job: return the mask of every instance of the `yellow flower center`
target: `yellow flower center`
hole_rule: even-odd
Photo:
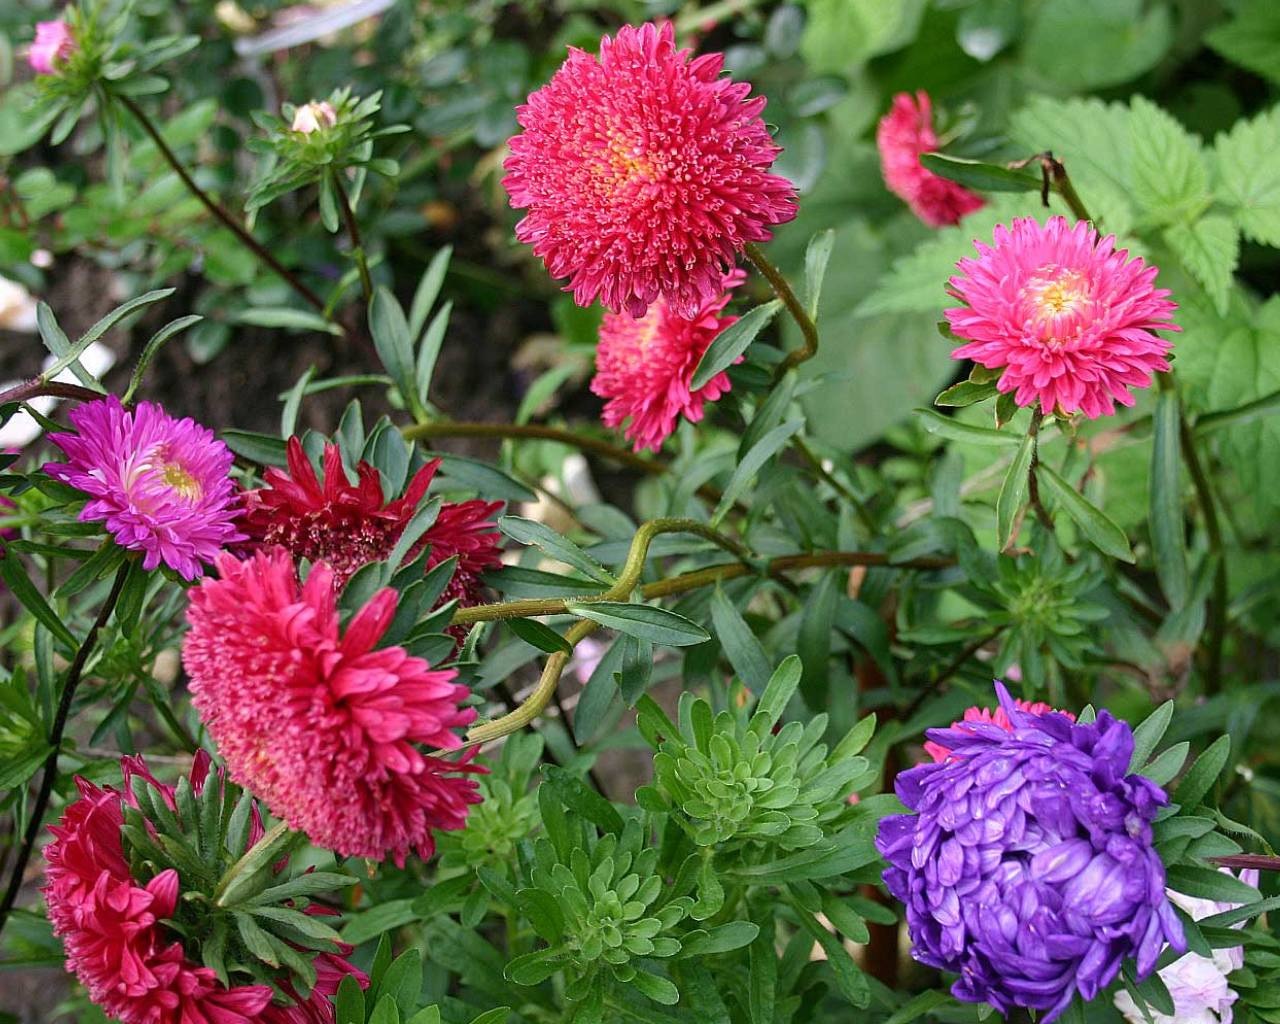
[[[202,488],[194,476],[178,463],[165,463],[161,469],[161,476],[165,483],[180,496],[191,503],[197,500],[202,496]]]
[[[1028,302],[1027,314],[1030,324],[1043,342],[1053,344],[1061,344],[1077,334],[1081,325],[1081,318],[1088,313],[1092,303],[1087,278],[1078,271],[1049,266],[1044,268],[1023,287],[1022,296]]]

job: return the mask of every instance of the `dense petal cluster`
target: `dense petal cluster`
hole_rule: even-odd
[[[933,228],[957,224],[963,217],[985,205],[983,199],[957,183],[936,175],[922,166],[919,155],[937,150],[938,140],[933,127],[931,99],[922,89],[913,96],[906,92],[895,96],[890,110],[878,123],[876,138],[885,182],[889,189],[905,201],[920,220]]]
[[[90,496],[79,517],[83,522],[103,521],[119,546],[143,553],[143,567],[150,571],[163,563],[188,580],[196,578],[225,545],[243,539],[234,522],[238,513],[234,484],[229,475],[233,460],[232,452],[209,431],[188,418],[176,420],[154,403],[143,402],[127,411],[115,396],[78,406],[69,416],[78,433],[51,434],[48,438],[65,452],[68,462],[45,464],[44,472]]]
[[[566,278],[578,304],[588,305],[598,297],[609,309],[639,317],[662,295],[677,315],[692,318],[721,292],[723,278],[747,243],[770,239],[770,226],[791,220],[796,212],[794,185],[769,171],[779,151],[762,119],[764,97],[748,98],[751,86],[721,77],[723,54],[693,57],[690,50],[676,48],[672,24],[623,27],[614,38],[603,38],[598,59],[576,48],[546,86],[530,95],[516,113],[524,132],[511,139],[504,181],[512,206],[529,211],[516,228],[517,238],[531,245],[555,278]]]
[[[460,706],[470,691],[454,682],[453,670],[436,670],[398,646],[376,647],[396,615],[396,592],[383,589],[340,632],[334,573],[325,562],[315,563],[304,585],[299,583],[294,561],[277,547],[240,561],[227,554],[217,560],[218,579],[206,580],[193,591],[183,655],[195,705],[235,779],[258,795],[272,812],[319,845],[344,855],[380,859],[391,855],[399,865],[414,851],[427,858],[434,850],[432,830],[462,828],[470,804],[479,801],[471,763],[422,754],[417,744],[448,750],[462,745],[454,730],[474,720],[475,710]]]
[[[28,51],[28,61],[31,68],[38,74],[55,74],[58,69],[58,64],[67,59],[78,47],[70,26],[67,22],[60,20],[37,22],[35,38]]]
[[[439,460],[430,461],[415,474],[401,497],[386,501],[377,469],[365,461],[355,466],[356,483],[349,480],[337,445],[325,445],[321,481],[296,436],[287,444],[287,471],[271,468],[265,473],[265,487],[244,493],[245,514],[241,525],[255,547],[283,546],[297,559],[327,562],[340,589],[361,566],[387,557],[418,509],[439,466]],[[501,565],[498,530],[492,519],[503,503],[474,500],[444,504],[434,524],[424,535],[418,547],[430,545],[429,567],[456,555],[460,561],[444,599],[458,598],[463,605],[475,603],[481,598],[480,574]]]
[[[337,112],[332,104],[327,101],[312,101],[297,108],[291,126],[291,130],[297,132],[308,135],[316,131],[332,127],[337,123]]]
[[[1093,724],[1075,724],[1061,713],[1032,714],[1018,709],[1003,686],[996,685],[1010,728],[975,720],[929,732],[929,738],[951,752],[946,761],[922,764],[898,776],[895,790],[912,813],[885,818],[876,843],[889,864],[883,877],[890,892],[906,906],[913,956],[923,963],[958,974],[951,991],[959,1000],[990,1002],[1004,1014],[1018,1006],[1042,1011],[1045,1024],[1057,1019],[1078,992],[1089,1001],[1116,977],[1123,961],[1134,956],[1138,978],[1149,976],[1165,944],[1185,951],[1183,931],[1164,890],[1165,869],[1153,846],[1151,823],[1168,798],[1149,779],[1126,773],[1134,745],[1131,727],[1102,710]]]
[[[77,778],[79,798],[69,804],[45,851],[48,868],[44,893],[54,931],[63,941],[69,969],[83,984],[90,998],[110,1017],[131,1024],[332,1024],[334,1017],[331,999],[344,975],[358,972],[343,958],[350,948],[316,957],[317,984],[307,998],[276,1005],[268,985],[223,986],[211,968],[190,961],[177,935],[164,924],[176,911],[181,893],[178,871],[166,869],[144,884],[133,878],[122,843],[123,808],[133,797]],[[173,810],[174,790],[155,781],[139,756],[122,761],[127,789],[130,778],[140,776],[159,789]],[[208,755],[198,756],[190,777],[198,795],[208,775]]]
[[[637,450],[658,450],[675,428],[679,417],[698,423],[704,415],[704,402],[715,400],[731,389],[728,374],[722,371],[696,391],[691,387],[694,370],[716,336],[739,318],[722,314],[731,297],[731,290],[746,279],[744,273],[735,269],[723,279],[724,290],[713,300],[705,303],[692,319],[678,316],[664,299],[659,298],[639,320],[624,313],[607,313],[603,319],[596,356],[597,371],[590,390],[606,400],[602,419],[607,426],[615,428],[626,424],[625,434]]]
[[[966,710],[961,721],[953,723],[953,727],[959,727],[962,722],[977,722],[993,724],[1007,731],[1013,732],[1013,724],[1003,706],[997,706],[994,710],[984,707],[972,707]],[[1072,713],[1055,709],[1043,702],[1032,702],[1021,699],[1014,699],[1014,705],[1017,710],[1033,715],[1041,715],[1055,713],[1064,715],[1073,723],[1076,719]],[[936,762],[946,761],[951,755],[951,750],[931,740],[924,743],[924,750]]]
[[[1190,952],[1158,972],[1174,1003],[1175,1014],[1167,1015],[1150,1008],[1140,1009],[1126,990],[1118,990],[1114,1004],[1131,1024],[1232,1024],[1234,1004],[1239,996],[1228,984],[1228,975],[1244,966],[1244,946],[1213,949],[1211,958]],[[1169,898],[1196,921],[1233,909],[1235,904],[1218,902],[1169,891]],[[1259,873],[1255,870],[1241,871],[1240,880],[1256,888]]]
[[[995,227],[993,247],[975,241],[979,256],[959,261],[960,274],[949,279],[949,291],[966,305],[945,310],[952,333],[968,342],[953,351],[955,359],[969,358],[989,369],[1003,370],[997,385],[1001,392],[1012,393],[1020,407],[1037,403],[1045,414],[1079,412],[1090,418],[1113,414],[1116,402],[1130,407],[1134,402],[1130,388],[1151,386],[1153,373],[1167,370],[1171,342],[1153,332],[1179,329],[1170,321],[1176,306],[1167,290],[1154,287],[1158,269],[1115,249],[1115,236],[1101,238],[1087,221],[1072,225],[1057,215],[1043,225],[1028,217]]]

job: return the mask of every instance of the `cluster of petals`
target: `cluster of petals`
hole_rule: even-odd
[[[77,44],[70,26],[67,22],[60,20],[37,22],[35,37],[28,51],[28,61],[31,68],[38,74],[55,74],[58,70],[58,66],[75,52]]]
[[[69,414],[77,433],[55,433],[48,438],[66,454],[67,462],[46,464],[44,470],[50,476],[80,490],[90,498],[79,515],[81,522],[103,522],[120,547],[143,553],[143,567],[150,571],[164,564],[186,579],[196,579],[224,546],[244,538],[234,525],[238,512],[234,483],[229,476],[234,455],[212,432],[188,418],[174,419],[157,404],[142,401],[132,410],[125,409],[116,396],[83,404]]]
[[[957,183],[941,177],[922,167],[920,155],[938,149],[938,140],[933,127],[932,105],[929,95],[922,90],[915,94],[901,93],[895,96],[890,110],[878,123],[876,137],[885,183],[891,191],[905,201],[920,220],[933,228],[957,224],[963,217],[985,205],[982,198]]]
[[[949,280],[949,291],[965,305],[945,310],[952,333],[967,342],[953,351],[955,359],[971,359],[989,369],[1002,371],[997,386],[1001,392],[1013,394],[1018,406],[1039,405],[1042,412],[1083,413],[1088,419],[1115,413],[1115,402],[1129,407],[1135,402],[1130,389],[1150,387],[1154,373],[1170,370],[1166,357],[1172,343],[1154,332],[1179,330],[1171,321],[1176,307],[1167,290],[1154,287],[1158,269],[1115,248],[1115,236],[1100,239],[1089,222],[1069,223],[1057,215],[1043,225],[1028,217],[995,227],[993,247],[975,241],[978,256],[959,261],[960,273]]]
[[[1239,996],[1229,983],[1229,974],[1244,967],[1244,946],[1213,948],[1211,958],[1189,952],[1158,972],[1174,1004],[1174,1015],[1163,1014],[1149,1007],[1140,1009],[1126,990],[1122,989],[1115,994],[1115,1005],[1130,1024],[1232,1024],[1234,1004]],[[1236,904],[1214,901],[1169,891],[1169,898],[1195,921],[1234,909]],[[1244,870],[1239,880],[1256,887],[1258,883],[1258,871]]]
[[[59,824],[51,827],[54,838],[45,849],[47,880],[43,890],[53,928],[64,944],[67,967],[84,986],[91,1000],[112,1018],[130,1024],[330,1024],[334,1020],[331,998],[346,973],[364,979],[344,958],[350,948],[316,957],[317,983],[307,998],[287,1005],[274,1003],[272,988],[264,984],[224,986],[211,969],[189,959],[178,936],[164,924],[175,913],[181,893],[179,873],[170,867],[144,884],[134,878],[125,855],[121,834],[131,778],[139,775],[155,786],[174,809],[173,788],[156,782],[138,756],[123,760],[126,794],[77,778],[79,797],[68,805]],[[208,776],[208,755],[198,755],[190,779],[198,794]]]
[[[1018,709],[1004,686],[997,684],[998,700],[1010,726],[973,720],[929,732],[929,739],[949,751],[946,760],[919,765],[897,776],[896,792],[911,813],[883,818],[876,844],[889,865],[883,876],[890,893],[905,905],[913,956],[922,963],[957,974],[951,994],[966,1002],[988,1001],[1006,1015],[1016,1006],[1036,1010],[1047,1024],[1062,1015],[1077,993],[1089,1001],[1115,979],[1124,961],[1134,958],[1137,979],[1149,976],[1166,944],[1184,952],[1184,933],[1165,891],[1165,868],[1154,848],[1151,823],[1168,798],[1148,779],[1127,772],[1134,745],[1131,727],[1102,710],[1093,723],[1079,724],[1054,711],[1036,714]]]
[[[356,482],[350,482],[337,445],[325,445],[321,480],[296,436],[287,444],[287,470],[269,469],[264,476],[265,486],[242,494],[245,512],[240,524],[255,548],[285,547],[297,560],[326,561],[340,589],[361,566],[387,558],[422,502],[441,461],[432,459],[413,476],[402,497],[386,500],[377,468],[362,460],[355,468]],[[471,500],[443,504],[435,522],[425,533],[418,547],[429,546],[428,567],[457,555],[459,563],[444,599],[458,598],[463,605],[474,603],[481,597],[480,574],[501,565],[498,530],[492,519],[503,503]]]
[[[470,806],[481,799],[471,773],[481,770],[468,761],[424,754],[417,745],[451,751],[462,744],[454,730],[474,720],[475,710],[461,706],[470,691],[454,682],[454,670],[436,670],[398,646],[377,647],[397,613],[397,595],[391,588],[380,591],[340,629],[334,570],[318,561],[302,584],[290,553],[278,547],[239,560],[226,553],[217,560],[218,578],[205,580],[192,593],[183,655],[194,703],[236,781],[255,793],[277,816],[321,846],[345,855],[381,860],[389,855],[400,865],[412,851],[426,858],[434,851],[433,830],[462,828]]]
[[[312,101],[297,108],[291,126],[292,131],[308,135],[320,130],[332,127],[337,123],[337,113],[332,104],[326,101]]]
[[[677,315],[692,318],[721,293],[723,279],[747,244],[771,238],[771,226],[791,220],[796,212],[794,185],[769,170],[779,152],[761,116],[766,99],[749,97],[750,85],[722,77],[723,54],[694,57],[689,49],[677,49],[672,24],[624,26],[615,37],[602,39],[598,58],[575,48],[549,82],[516,110],[523,132],[510,140],[504,183],[513,207],[528,211],[515,230],[518,239],[532,246],[553,277],[566,278],[577,302],[584,306],[599,298],[607,308],[639,318],[661,295]]]
[[[626,423],[625,436],[634,442],[635,450],[658,450],[675,428],[680,417],[696,423],[703,419],[705,402],[715,400],[730,390],[730,379],[723,370],[696,391],[691,384],[699,362],[716,336],[739,318],[724,313],[733,289],[745,279],[745,273],[736,269],[724,277],[722,293],[703,305],[691,319],[680,316],[660,297],[640,319],[624,313],[608,313],[603,317],[596,357],[596,372],[590,390],[606,400],[602,417],[607,426],[616,428]]]
[[[971,707],[966,710],[961,720],[952,724],[952,728],[960,727],[962,723],[978,722],[995,725],[1012,733],[1014,726],[1003,706],[998,706],[993,710],[986,707]],[[1076,719],[1071,712],[1055,709],[1046,703],[1015,699],[1013,703],[1016,709],[1027,714],[1038,715],[1053,713],[1064,715],[1073,723]],[[951,751],[937,742],[930,740],[924,743],[924,751],[936,762],[942,762],[951,757]]]

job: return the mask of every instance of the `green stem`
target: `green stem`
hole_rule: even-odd
[[[863,526],[873,535],[876,531],[875,521],[866,506],[856,494],[829,472],[801,435],[796,435],[793,440],[793,444],[800,456],[819,478],[825,482],[851,505]]]
[[[432,421],[402,428],[402,436],[411,442],[443,437],[466,437],[499,439],[524,438],[554,441],[579,449],[649,475],[666,473],[667,467],[659,462],[643,458],[628,450],[595,438],[581,436],[566,429],[530,424]]]
[[[1077,219],[1096,223],[1085,206],[1069,177],[1063,164],[1048,153],[1042,155],[1041,159],[1044,172],[1050,180],[1054,189],[1060,196]]]
[[[745,249],[747,256],[769,283],[778,299],[782,302],[801,331],[804,340],[801,348],[791,351],[779,365],[775,373],[775,379],[779,379],[789,370],[814,357],[818,351],[819,339],[817,327],[781,272],[772,264],[756,244],[747,242]]]
[[[366,306],[371,305],[373,298],[373,284],[358,222],[348,194],[341,180],[340,172],[331,170],[329,174],[330,182],[338,199],[342,215],[352,247],[352,256],[356,263]]]
[[[30,810],[27,828],[13,868],[8,887],[0,904],[0,932],[8,920],[22,886],[26,868],[35,847],[57,777],[57,765],[66,726],[83,672],[100,632],[116,606],[128,576],[131,563],[127,561],[117,572],[109,594],[69,666],[48,738],[50,751],[44,763],[41,784]]]
[[[1041,524],[1051,536],[1055,535],[1053,520],[1043,504],[1039,491],[1037,468],[1039,464],[1038,443],[1039,431],[1044,417],[1042,412],[1036,410],[1032,415],[1028,433],[1033,439],[1032,455],[1028,471],[1028,487],[1029,503]]]
[[[260,260],[291,286],[306,302],[323,313],[325,309],[325,302],[292,272],[282,265],[276,257],[224,208],[203,190],[194,180],[169,146],[156,126],[135,102],[128,96],[113,94],[113,98],[129,111],[155,145],[157,149],[191,194],[247,248]]]

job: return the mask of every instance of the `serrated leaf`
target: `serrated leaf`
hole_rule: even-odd
[[[1217,25],[1206,34],[1205,43],[1233,63],[1257,73],[1280,85],[1280,8],[1271,0],[1244,0],[1242,4],[1234,5],[1234,17],[1225,23]]]
[[[1280,149],[1280,105],[1251,119],[1238,121],[1229,132],[1216,137],[1214,145],[1219,185],[1219,198],[1233,206],[1236,220],[1247,237],[1266,245],[1280,248],[1280,163],[1274,157]]]
[[[1184,266],[1206,290],[1220,314],[1226,315],[1234,275],[1239,259],[1240,245],[1238,228],[1230,218],[1221,214],[1208,214],[1190,223],[1182,222],[1172,225],[1165,230],[1165,239]]]
[[[685,617],[659,607],[636,603],[595,601],[591,602],[569,602],[566,609],[583,618],[590,619],[616,631],[664,646],[689,646],[705,642],[711,637],[703,628]]]
[[[696,369],[689,386],[691,391],[698,391],[707,385],[715,376],[729,367],[743,354],[758,334],[773,318],[781,308],[781,301],[774,300],[749,311],[717,335],[704,353]]]
[[[1130,563],[1134,562],[1134,556],[1124,532],[1103,512],[1078,493],[1059,474],[1041,463],[1036,469],[1038,479],[1075,523],[1086,538],[1104,553]]]
[[[1130,187],[1132,196],[1154,222],[1164,224],[1177,224],[1204,206],[1208,199],[1208,170],[1199,142],[1171,115],[1141,95],[1133,97],[1130,106]]]

